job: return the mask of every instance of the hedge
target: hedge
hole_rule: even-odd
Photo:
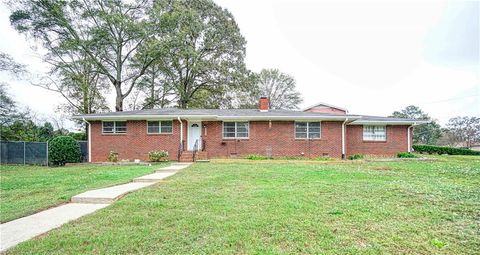
[[[397,157],[400,158],[414,158],[418,157],[413,153],[409,152],[401,152],[397,154]]]
[[[81,161],[82,154],[81,153],[80,146],[76,140],[69,136],[59,136],[50,140],[48,146],[48,154],[49,160],[52,165],[58,166],[62,166],[66,163],[77,163]]]
[[[436,154],[443,155],[441,154],[456,155],[480,155],[480,151],[476,151],[468,149],[460,148],[447,147],[430,145],[414,145],[412,146],[414,150],[414,151],[420,153]]]

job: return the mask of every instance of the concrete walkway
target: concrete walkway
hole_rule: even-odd
[[[176,172],[189,166],[192,163],[175,163],[170,166],[159,169],[155,173],[136,178],[132,182],[105,188],[88,191],[72,197],[70,203],[53,208],[28,216],[2,224],[0,226],[0,253],[22,242],[47,232],[64,224],[106,207],[113,202],[128,193],[154,184],[176,173]]]

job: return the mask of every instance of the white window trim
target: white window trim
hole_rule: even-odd
[[[248,121],[223,121],[222,124],[222,139],[249,139],[250,131],[250,124]],[[229,123],[235,123],[235,137],[226,137],[224,136],[225,132],[224,133],[225,124],[226,122]],[[239,122],[243,123],[247,123],[247,137],[237,137],[237,123],[239,123]]]
[[[102,134],[110,135],[125,134],[128,132],[128,123],[125,119],[125,121],[121,120],[118,120],[114,121],[102,121]],[[124,132],[116,132],[116,123],[119,122],[124,122],[126,123],[125,128],[126,126],[126,131]],[[104,123],[107,122],[112,122],[114,123],[113,128],[113,132],[104,132]]]
[[[386,142],[387,140],[387,126],[385,125],[363,125],[362,128],[362,139],[363,141],[372,142]],[[365,139],[365,127],[368,127],[366,126],[377,127],[384,127],[385,131],[385,134],[384,139],[380,140],[370,139]]]
[[[173,134],[174,124],[173,125],[173,120],[147,120],[146,122],[146,126],[147,134]],[[163,121],[171,121],[172,123],[172,131],[170,132],[161,132],[161,126],[162,128],[161,123]],[[153,132],[153,133],[148,131],[148,122],[158,122],[159,126],[159,132]]]
[[[313,140],[320,140],[322,137],[322,122],[320,121],[295,121],[294,124],[294,128],[293,130],[295,139],[302,140],[312,139]],[[309,123],[313,123],[311,122],[319,122],[319,129],[320,127],[319,133],[319,137],[317,138],[310,138],[309,135]],[[297,123],[307,123],[307,137],[305,138],[297,137],[296,126]]]

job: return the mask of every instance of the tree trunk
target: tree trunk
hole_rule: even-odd
[[[186,99],[182,98],[179,100],[179,108],[184,109],[188,108],[187,107],[187,103],[188,103]]]
[[[123,111],[123,101],[122,97],[117,95],[116,99],[116,103],[115,110],[118,111]]]
[[[117,81],[115,83],[116,97],[116,101],[115,110],[118,111],[123,111],[123,97],[121,89],[121,83]]]

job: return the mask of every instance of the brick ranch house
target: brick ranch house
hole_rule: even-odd
[[[194,159],[220,158],[242,156],[250,154],[259,154],[269,156],[280,156],[329,157],[344,158],[349,155],[355,154],[391,156],[404,151],[411,151],[412,126],[428,122],[421,120],[380,117],[348,114],[346,109],[322,103],[307,108],[301,111],[285,110],[269,110],[267,98],[261,97],[259,109],[183,109],[169,108],[79,115],[73,117],[89,123],[89,162],[99,162],[106,161],[110,151],[117,152],[120,160],[148,160],[148,152],[154,150],[168,150],[171,160],[190,161]]]

